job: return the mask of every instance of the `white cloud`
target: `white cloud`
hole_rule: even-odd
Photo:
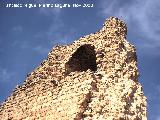
[[[52,21],[49,27],[46,31],[46,32],[36,34],[34,37],[36,38],[34,39],[46,38],[46,40],[48,40],[51,45],[58,44],[65,44],[69,43],[67,42],[73,39],[71,38],[75,38],[74,37],[75,30],[71,27],[67,28],[69,27],[62,21],[64,20],[62,20],[60,15],[56,16],[58,17],[50,16],[52,19]]]
[[[61,9],[59,8],[40,8],[39,12],[42,14],[49,16],[53,16],[56,17],[60,15],[61,11]]]
[[[37,46],[32,49],[42,55],[47,55],[49,51],[49,48],[44,47],[41,45],[39,45]]]
[[[48,42],[53,45],[53,44],[58,43],[66,43],[65,40],[66,40],[68,35],[70,35],[70,31],[72,30],[69,30],[64,33],[62,32],[66,26],[64,24],[63,20],[61,18],[61,13],[62,9],[60,8],[40,8],[39,11],[39,13],[45,16],[46,17],[48,17],[53,20],[52,21],[50,24],[50,26],[46,32],[36,34],[34,37],[37,39],[38,38],[45,38],[50,41]],[[36,0],[38,4],[39,3],[48,3],[52,4],[59,3],[59,1],[57,0]]]
[[[49,16],[54,17],[54,18],[59,16],[61,14],[61,10],[63,9],[59,8],[54,8],[56,7],[50,8],[42,7],[39,9],[39,13],[42,14]],[[58,0],[36,0],[37,3],[42,4],[49,3],[50,4],[54,4],[58,2]]]
[[[150,90],[147,94],[147,96],[148,100],[152,101],[156,101],[154,100],[159,101],[160,101],[160,95],[159,97],[160,93],[160,84],[156,84],[153,82],[152,84],[151,82],[149,88],[152,88],[152,90]],[[154,91],[154,92],[153,93],[153,91]]]
[[[46,41],[50,43],[49,44],[54,46],[56,44],[66,44],[74,38],[74,34],[75,30],[71,29],[72,28],[68,29],[68,26],[66,26],[61,18],[61,14],[62,10],[61,8],[40,8],[38,12],[46,17],[50,18],[51,20],[52,18],[52,22],[51,22],[49,27],[46,31],[42,33],[42,32],[35,35],[34,38],[37,39],[43,39],[48,40]],[[41,54],[46,54],[49,50],[51,48],[46,48],[41,45],[36,45],[38,46],[33,49],[34,50],[40,53]],[[58,3],[60,2],[57,0],[36,0],[38,4],[39,3],[49,3],[53,4]]]
[[[0,35],[0,52],[4,51],[3,50],[2,46],[1,48],[2,44],[3,46],[2,42],[3,44],[2,39]]]
[[[121,18],[125,20],[128,24],[132,24],[132,23],[136,24],[137,31],[136,29],[138,35],[146,38],[147,38],[147,40],[143,40],[144,44],[141,46],[147,48],[151,48],[160,47],[160,26],[160,20],[159,22],[160,17],[159,10],[160,12],[160,7],[159,0],[136,0],[132,1],[122,0],[107,0],[105,1],[103,0],[103,2],[101,2],[101,7],[100,14],[105,17],[112,16],[116,16]],[[133,25],[132,27],[134,27]]]
[[[53,19],[53,20],[49,28],[48,29],[47,33],[46,31],[47,37],[51,38],[51,36],[60,31],[61,31],[64,26],[64,24],[61,19]]]
[[[16,74],[14,72],[10,72],[6,69],[4,68],[0,68],[0,81],[3,82],[7,82],[11,80],[12,80],[12,77]]]
[[[159,85],[155,85],[157,90],[158,94],[160,94],[160,83]],[[160,99],[160,96],[159,97]]]
[[[160,120],[160,116],[157,116],[156,120]]]
[[[62,34],[58,34],[58,33],[53,36],[53,39],[57,41],[56,45],[57,44],[69,44],[69,42],[74,40],[75,39],[74,36],[75,32],[72,28],[72,30],[70,30],[64,34],[60,33]],[[53,41],[51,41],[51,44],[56,43]]]
[[[19,26],[16,26],[12,28],[13,32],[19,33],[23,31],[23,30],[22,26],[18,25]]]

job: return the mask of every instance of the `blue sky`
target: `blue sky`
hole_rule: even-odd
[[[148,114],[149,120],[160,120],[160,26],[160,7],[159,0],[90,0],[33,0],[27,0],[23,3],[66,3],[70,4],[77,3],[81,4],[85,3],[89,3],[94,4],[94,7],[92,8],[46,8],[0,8],[0,102],[4,101],[12,92],[16,85],[22,84],[25,79],[27,74],[34,70],[47,56],[48,52],[57,44],[68,44],[81,37],[82,36],[98,31],[102,26],[106,18],[111,16],[115,16],[120,18],[126,22],[128,27],[128,33],[127,38],[129,42],[135,45],[137,49],[138,61],[138,65],[140,73],[139,82],[142,84],[144,92],[148,99]],[[0,5],[3,3],[12,3],[8,0],[1,0]],[[17,0],[14,0],[14,3],[18,3]]]

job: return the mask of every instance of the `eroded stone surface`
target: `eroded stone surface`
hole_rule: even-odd
[[[33,71],[32,73],[28,74],[26,79],[22,86],[17,86],[10,97],[0,106],[0,118],[4,120],[15,120],[26,119],[30,120],[34,119],[61,120],[132,120],[147,120],[146,99],[143,93],[142,87],[138,81],[138,76],[137,61],[135,47],[129,43],[126,39],[127,28],[125,23],[117,18],[111,17],[104,23],[104,25],[101,30],[95,33],[80,38],[80,39],[69,45],[59,46],[55,46],[52,51],[48,54],[48,58],[42,62],[40,66]]]

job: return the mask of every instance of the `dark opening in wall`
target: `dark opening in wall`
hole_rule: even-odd
[[[96,58],[95,49],[94,51],[94,46],[93,46],[89,44],[85,44],[85,45],[79,47],[72,55],[72,56],[66,64],[65,63],[66,74],[69,74],[70,72],[77,71],[87,71],[89,69],[93,71],[96,71],[97,69]]]

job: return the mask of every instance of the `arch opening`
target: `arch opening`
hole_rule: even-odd
[[[69,74],[70,72],[79,71],[87,71],[89,69],[92,71],[96,71],[97,69],[96,58],[95,49],[94,51],[94,46],[93,46],[89,44],[87,44],[80,46],[72,55],[72,56],[69,60],[65,65],[66,74]]]

